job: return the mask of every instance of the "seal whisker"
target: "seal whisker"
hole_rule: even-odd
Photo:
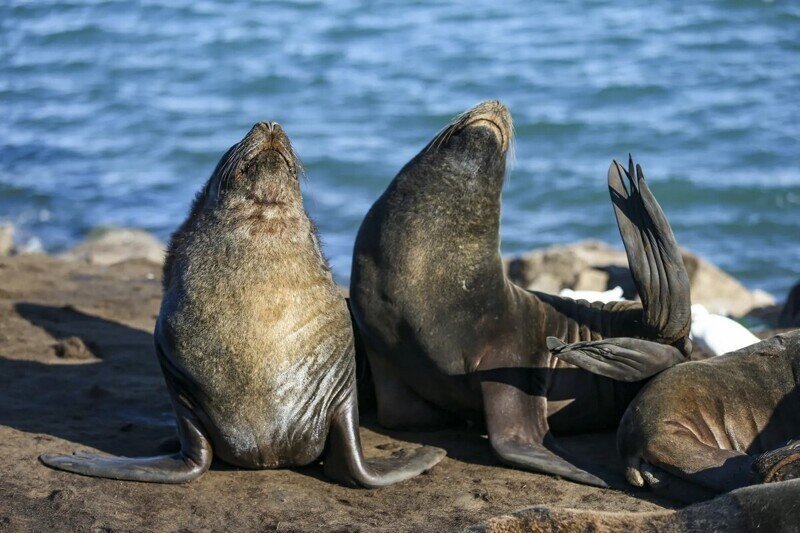
[[[235,146],[234,150],[226,162],[224,173],[225,185],[228,186],[235,175],[242,160],[241,156],[245,148],[245,142],[240,142]]]

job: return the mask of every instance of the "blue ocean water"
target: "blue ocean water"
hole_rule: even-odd
[[[800,3],[729,0],[689,3],[658,0],[641,5],[603,0],[573,0],[549,3],[526,2],[316,1],[280,2],[179,0],[109,1],[4,0],[0,14],[0,219],[16,223],[21,240],[37,237],[49,251],[68,247],[98,225],[140,226],[165,239],[183,217],[192,198],[223,152],[259,120],[279,120],[290,135],[307,169],[306,205],[317,222],[337,279],[348,281],[352,241],[363,215],[396,173],[452,116],[482,100],[496,97],[510,106],[517,130],[515,158],[504,194],[502,233],[504,254],[590,237],[620,244],[604,180],[610,160],[632,152],[642,164],[680,242],[723,267],[751,287],[766,289],[781,298],[800,275]]]

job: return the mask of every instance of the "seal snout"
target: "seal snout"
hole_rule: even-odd
[[[276,130],[278,131],[282,131],[280,124],[274,121],[262,121],[257,123],[254,127],[262,131],[271,133]]]
[[[262,121],[255,124],[246,137],[248,141],[265,144],[267,148],[283,143],[288,139],[280,124],[273,121]]]
[[[262,121],[255,124],[245,138],[244,142],[249,148],[245,151],[250,155],[250,159],[254,158],[261,154],[271,151],[276,151],[290,168],[295,168],[295,156],[288,137],[279,123],[274,121]]]
[[[513,125],[511,115],[507,107],[500,100],[489,100],[477,105],[466,113],[461,119],[462,124],[460,129],[465,129],[469,127],[476,126],[488,127],[497,137],[500,142],[502,150],[505,151],[509,148],[513,134]]]

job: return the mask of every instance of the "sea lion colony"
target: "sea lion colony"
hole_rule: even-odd
[[[364,219],[354,246],[350,314],[334,283],[315,230],[302,205],[299,162],[285,133],[277,123],[259,123],[224,155],[192,205],[189,215],[172,237],[165,262],[162,306],[155,328],[156,350],[174,409],[181,449],[177,454],[146,458],[118,458],[89,455],[43,456],[41,461],[52,467],[91,476],[166,483],[185,483],[207,472],[213,456],[241,468],[281,468],[322,461],[325,474],[340,483],[373,488],[405,480],[435,466],[446,452],[428,445],[385,459],[365,459],[359,443],[354,329],[370,367],[380,423],[390,428],[435,427],[465,419],[485,425],[492,450],[504,464],[603,487],[606,482],[577,465],[591,465],[592,457],[568,457],[551,433],[588,432],[619,426],[619,443],[629,481],[677,498],[700,499],[753,483],[790,480],[800,473],[800,451],[790,440],[800,436],[800,347],[799,334],[778,337],[710,361],[683,364],[691,351],[689,283],[673,233],[639,166],[613,162],[607,176],[613,207],[641,302],[595,303],[523,290],[506,279],[499,253],[500,206],[507,152],[514,138],[510,113],[500,102],[489,100],[459,116],[401,170]],[[756,404],[745,400],[752,388],[770,398]],[[725,409],[733,398],[740,400],[733,412]]]

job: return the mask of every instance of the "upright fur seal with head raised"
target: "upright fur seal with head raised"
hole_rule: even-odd
[[[370,363],[375,386],[379,423],[389,427],[436,427],[454,418],[484,418],[492,448],[502,462],[517,467],[602,486],[606,483],[569,462],[549,431],[586,432],[615,427],[627,405],[641,387],[641,383],[624,383],[575,368],[567,359],[598,351],[612,356],[615,362],[601,362],[613,376],[639,381],[686,358],[690,350],[689,280],[671,230],[639,167],[626,171],[615,161],[609,172],[609,186],[619,226],[642,303],[626,302],[594,304],[521,289],[506,277],[500,255],[499,223],[506,154],[513,137],[510,113],[499,101],[488,101],[459,116],[402,169],[363,220],[355,244],[351,283],[351,305]],[[603,337],[629,337],[597,342]],[[582,344],[564,346],[559,340]],[[630,189],[623,184],[626,173]],[[561,355],[553,357],[550,347]]]
[[[222,157],[214,172],[194,202],[189,215],[171,239],[164,268],[164,295],[154,334],[156,350],[176,416],[181,448],[179,453],[148,458],[118,458],[93,455],[41,456],[45,465],[96,477],[177,484],[197,478],[210,467],[213,454],[231,465],[254,469],[307,465],[323,456],[325,474],[344,484],[377,487],[408,479],[433,466],[445,456],[443,450],[423,446],[403,456],[365,460],[363,456],[358,431],[353,330],[344,298],[340,294],[321,251],[314,226],[304,210],[298,176],[298,162],[288,138],[278,124],[260,122]]]

